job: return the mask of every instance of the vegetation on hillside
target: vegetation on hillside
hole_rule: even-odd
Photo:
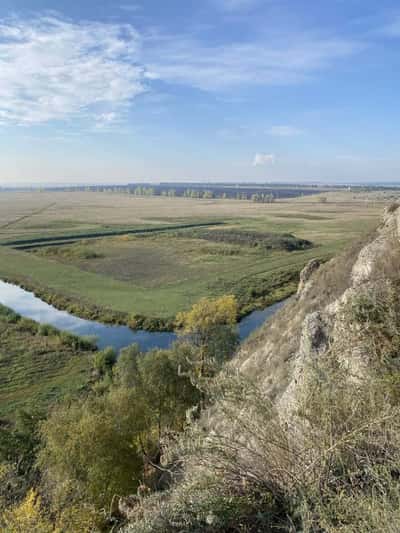
[[[55,306],[85,318],[106,322],[130,324],[145,329],[171,329],[173,318],[203,297],[215,298],[227,294],[234,294],[238,298],[240,316],[281,299],[294,291],[299,272],[312,257],[326,261],[346,244],[375,226],[381,206],[349,192],[330,192],[328,204],[320,204],[315,196],[267,204],[254,202],[238,202],[226,199],[207,201],[174,197],[140,197],[118,194],[51,192],[28,194],[0,194],[0,237],[2,242],[25,240],[32,244],[38,240],[76,236],[81,242],[61,246],[55,241],[44,241],[40,244],[54,244],[29,253],[0,246],[0,277],[24,286]],[[214,225],[223,222],[214,235],[223,228],[236,243],[197,238],[195,232],[215,233],[204,228],[200,230],[199,224]],[[83,235],[109,235],[115,231],[122,234],[84,241]],[[313,247],[303,247],[302,241],[312,241]],[[140,232],[132,235],[122,235],[128,230]],[[154,233],[139,233],[150,228]],[[55,208],[62,203],[63,209]]]
[[[94,340],[77,337],[69,333],[60,331],[47,324],[40,325],[33,321],[22,317],[0,304],[0,417],[7,417],[20,408],[32,408],[39,409],[45,406],[66,394],[74,394],[86,385],[90,377],[90,357],[95,348]]]
[[[352,339],[369,358],[362,375],[352,375],[343,359],[343,347],[350,339],[340,339],[332,345],[328,357],[313,361],[304,370],[307,378],[296,394],[296,408],[290,425],[282,421],[275,406],[267,395],[251,381],[226,371],[210,382],[207,391],[215,413],[211,431],[204,431],[204,419],[187,428],[176,452],[183,470],[169,490],[152,495],[132,508],[129,525],[123,530],[130,533],[217,532],[303,531],[308,533],[375,532],[397,532],[400,524],[399,504],[400,500],[400,419],[399,372],[400,292],[390,283],[384,283],[373,290],[349,300],[341,311],[357,333],[357,339]]]
[[[94,351],[91,357],[90,385],[77,394],[55,404],[46,415],[45,409],[38,413],[28,409],[21,410],[0,429],[0,529],[12,532],[22,531],[29,524],[33,531],[97,531],[107,531],[119,521],[115,509],[116,496],[128,495],[137,491],[146,493],[164,488],[171,478],[168,472],[161,464],[167,443],[182,433],[191,417],[199,417],[199,404],[205,407],[203,393],[195,383],[217,372],[223,363],[221,349],[227,359],[233,352],[237,343],[236,321],[237,305],[232,296],[213,301],[203,301],[189,313],[180,315],[182,339],[170,350],[154,350],[144,356],[135,345],[122,351],[119,357],[110,349],[99,352]],[[32,323],[35,334],[50,336],[59,334],[55,329],[39,327]],[[9,316],[14,320],[12,312],[6,311]]]
[[[295,287],[299,256],[309,251],[284,252],[294,263],[275,269],[276,279],[259,266],[239,279],[217,280],[220,293],[213,299],[203,299],[177,316],[175,324],[180,334],[179,342],[169,350],[156,350],[144,355],[133,345],[118,356],[111,348],[97,352],[89,342],[20,317],[1,307],[0,394],[2,417],[0,428],[0,530],[10,533],[73,533],[77,532],[174,533],[261,533],[271,531],[330,533],[398,532],[400,521],[400,393],[400,294],[397,255],[383,254],[378,281],[352,292],[336,310],[346,328],[330,342],[326,356],[310,360],[296,389],[291,417],[283,419],[276,400],[287,382],[275,383],[275,391],[258,385],[252,371],[274,383],[282,377],[274,366],[279,358],[282,367],[295,350],[298,330],[305,316],[336,298],[346,289],[357,249],[337,262],[320,267],[306,300],[295,301],[289,315],[296,338],[284,336],[288,315],[282,312],[267,338],[275,353],[265,368],[253,367],[246,378],[227,363],[237,347],[237,319],[245,306],[282,292],[282,285]],[[207,241],[204,247],[248,248],[253,255],[252,246]],[[50,263],[34,256],[26,268],[35,263],[45,278]],[[355,373],[348,354],[354,344],[361,359]],[[257,222],[252,221],[243,231],[263,235]],[[10,272],[21,256],[12,251],[15,263],[1,266]],[[98,261],[105,257],[78,257],[77,261]]]
[[[229,230],[219,230],[199,231],[193,232],[193,236],[198,238],[215,242],[219,242],[243,246],[256,247],[265,251],[272,250],[283,250],[287,251],[302,250],[312,247],[312,243],[305,239],[300,239],[291,234],[283,233],[279,233],[236,230],[231,229]]]
[[[340,311],[357,338],[351,339],[369,359],[362,373],[355,376],[348,369],[342,353],[349,340],[342,337],[333,343],[327,357],[311,361],[305,370],[307,378],[296,394],[296,406],[291,425],[282,422],[273,402],[254,382],[228,369],[220,372],[223,361],[218,357],[226,346],[226,359],[234,348],[234,327],[237,308],[233,297],[201,302],[180,318],[182,341],[169,351],[156,350],[143,357],[135,346],[124,350],[118,361],[110,350],[91,358],[94,380],[90,391],[73,400],[59,403],[43,421],[43,415],[21,413],[11,426],[1,428],[0,452],[1,456],[0,523],[4,531],[84,532],[122,530],[129,533],[230,532],[302,531],[310,533],[397,531],[400,520],[400,421],[400,366],[398,357],[400,330],[400,292],[395,281],[385,280],[345,301]],[[205,407],[212,416],[212,432],[204,412]]]

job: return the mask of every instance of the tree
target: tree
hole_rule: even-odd
[[[182,429],[185,420],[186,410],[198,402],[198,391],[192,384],[186,375],[179,372],[179,368],[185,368],[190,351],[189,347],[178,343],[172,349],[166,350],[157,349],[142,355],[136,344],[122,351],[114,369],[115,385],[132,388],[142,400],[143,415],[146,420],[145,424],[149,431],[156,438],[156,447],[159,448],[164,432],[169,431],[178,431]]]
[[[223,362],[233,353],[238,341],[237,323],[238,305],[234,296],[225,296],[215,299],[204,298],[194,305],[190,311],[179,313],[177,317],[177,322],[181,334],[189,340],[197,350],[198,357],[195,363],[195,374],[200,378],[213,375]]]
[[[119,386],[128,387],[133,387],[137,384],[138,376],[138,361],[143,355],[140,351],[138,344],[134,344],[121,350],[117,361],[113,369],[114,382]]]
[[[206,190],[205,192],[204,190],[202,197],[205,199],[212,199],[214,197],[214,193],[210,190]]]
[[[273,203],[275,201],[275,197],[273,193],[269,193],[271,194],[265,194],[264,197],[264,201],[267,203]]]
[[[38,463],[41,469],[49,495],[56,509],[71,505],[82,500],[99,508],[109,506],[114,494],[127,495],[136,490],[143,475],[143,456],[141,444],[141,437],[148,429],[145,422],[143,401],[134,390],[123,387],[113,388],[106,394],[99,396],[92,395],[85,399],[57,407],[40,427],[43,446],[38,457]]]
[[[199,392],[191,382],[189,376],[178,373],[180,366],[186,369],[189,348],[178,345],[171,350],[154,350],[146,354],[141,354],[137,344],[124,350],[112,369],[111,376],[99,395],[97,389],[86,398],[57,407],[41,426],[42,447],[38,461],[56,514],[65,507],[71,508],[81,500],[98,508],[109,506],[114,494],[123,495],[133,494],[143,480],[155,485],[157,478],[155,473],[161,460],[163,441],[166,434],[183,430],[186,418],[186,411],[199,401]]]
[[[94,370],[97,378],[101,379],[111,375],[112,369],[117,359],[117,355],[114,349],[109,347],[101,351],[97,351],[93,356],[92,361]]]
[[[43,419],[43,412],[31,409],[28,411],[18,411],[12,424],[8,425],[4,424],[0,429],[0,508],[12,506],[21,501],[29,487],[35,485],[38,480],[38,472],[35,464],[36,456],[40,442],[37,432],[38,423]]]

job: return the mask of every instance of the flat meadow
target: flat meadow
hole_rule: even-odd
[[[67,239],[74,235],[77,242],[19,250],[6,245],[0,247],[0,277],[14,281],[34,289],[40,286],[42,295],[46,291],[80,302],[81,307],[94,306],[125,314],[164,318],[174,317],[177,312],[188,308],[201,297],[231,293],[237,295],[243,314],[294,292],[299,271],[312,258],[328,259],[346,246],[374,229],[388,199],[387,194],[356,192],[341,190],[319,195],[282,200],[267,204],[241,200],[144,197],[118,193],[76,192],[0,192],[0,244],[18,240],[52,238]],[[292,250],[283,242],[285,234],[292,234],[297,240]],[[90,239],[90,233],[115,231],[118,235]],[[123,234],[124,231],[145,230],[150,228],[164,230],[153,233]],[[184,228],[196,224],[210,224],[204,228]],[[302,246],[302,240],[310,242],[312,246]],[[277,237],[271,246],[271,235]]]

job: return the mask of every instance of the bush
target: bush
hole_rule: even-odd
[[[20,315],[9,308],[0,304],[0,317],[4,318],[6,322],[11,323],[16,323],[21,319]]]
[[[141,437],[146,430],[141,402],[133,390],[125,389],[116,389],[105,395],[97,396],[91,395],[88,399],[57,407],[41,427],[41,433],[43,446],[39,454],[39,464],[44,477],[43,488],[48,494],[55,511],[71,505],[80,505],[84,502],[99,509],[105,506],[109,507],[114,494],[124,495],[136,491],[143,474],[143,458],[141,450]]]
[[[49,324],[40,324],[38,328],[38,334],[45,337],[56,336],[60,335],[60,331],[56,328],[53,326]]]
[[[291,234],[285,233],[273,233],[271,232],[265,233],[253,231],[236,230],[233,229],[229,230],[195,230],[192,237],[222,243],[227,243],[233,245],[257,247],[267,250],[272,250],[276,249],[290,251],[307,249],[312,247],[312,243],[307,240],[298,238]]]
[[[258,532],[274,530],[336,533],[349,532],[398,531],[400,520],[399,504],[400,488],[400,407],[394,398],[389,399],[380,377],[375,371],[354,380],[333,350],[326,358],[309,366],[305,371],[307,378],[296,396],[296,407],[287,421],[281,420],[274,407],[258,388],[239,376],[220,376],[209,389],[213,404],[213,423],[211,428],[204,428],[205,421],[201,421],[190,428],[179,448],[179,460],[184,469],[177,478],[177,484],[167,495],[150,497],[137,507],[137,519],[126,530],[132,532],[188,532],[209,531]]]
[[[114,365],[117,359],[117,355],[114,349],[109,347],[101,351],[96,352],[93,356],[92,360],[94,369],[98,377],[101,378],[111,374]]]
[[[33,334],[37,334],[39,329],[39,324],[36,322],[30,319],[26,318],[21,318],[19,321],[18,325],[18,329],[21,331],[27,332]]]
[[[96,342],[95,338],[90,336],[82,337],[75,335],[65,331],[57,331],[57,335],[59,338],[61,343],[65,346],[70,347],[75,350],[92,351],[96,349]]]
[[[51,523],[43,512],[41,498],[31,489],[22,503],[4,512],[0,517],[0,524],[2,527],[2,531],[13,533],[25,532],[36,533],[51,533],[55,531]]]

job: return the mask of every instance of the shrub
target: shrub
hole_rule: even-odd
[[[56,333],[60,340],[62,345],[70,347],[75,350],[92,351],[96,349],[96,341],[95,337],[89,336],[85,336],[83,337],[75,335],[66,331],[60,331],[56,330]]]
[[[114,494],[124,495],[135,491],[143,474],[143,459],[141,449],[141,437],[146,428],[140,398],[130,389],[113,389],[109,394],[98,396],[92,395],[87,399],[57,407],[40,427],[43,445],[38,460],[44,480],[43,487],[48,494],[56,511],[66,506],[82,504],[95,505],[97,509],[109,506]]]
[[[257,247],[267,250],[279,249],[288,251],[301,250],[310,248],[313,244],[307,240],[298,238],[291,234],[285,233],[273,233],[271,232],[265,233],[253,231],[236,230],[232,229],[230,230],[197,230],[193,232],[193,237],[220,243],[227,243],[233,245]]]
[[[22,317],[19,321],[18,325],[18,329],[21,331],[27,332],[33,334],[37,334],[39,329],[39,327],[38,323],[30,319]]]
[[[56,336],[60,335],[60,331],[56,328],[53,326],[49,324],[40,324],[38,328],[38,334],[41,336],[47,337],[52,336]]]
[[[255,532],[275,530],[336,533],[374,531],[397,531],[400,521],[399,503],[400,489],[399,477],[400,461],[400,407],[394,400],[390,402],[378,374],[367,375],[354,381],[333,350],[325,359],[312,364],[305,370],[307,378],[297,397],[297,407],[286,422],[281,420],[270,401],[258,388],[239,376],[220,376],[209,388],[214,407],[212,428],[205,428],[203,419],[189,429],[179,449],[180,462],[184,470],[177,479],[177,484],[167,495],[151,497],[136,508],[137,520],[126,530],[132,532],[159,531],[164,533],[210,531]]]
[[[9,308],[0,304],[0,317],[4,317],[5,321],[9,323],[16,323],[21,319],[20,315]]]
[[[388,214],[390,214],[394,212],[400,207],[400,203],[396,201],[397,202],[392,202],[387,208],[386,210]]]
[[[15,533],[23,532],[38,533],[51,533],[55,531],[51,523],[43,513],[41,499],[34,490],[30,490],[22,503],[4,512],[0,517],[0,526],[2,523],[2,530],[6,532]]]
[[[115,363],[117,359],[117,355],[114,349],[109,347],[101,351],[96,352],[93,356],[92,360],[93,368],[99,378],[103,378],[107,375],[111,375],[112,370]]]

